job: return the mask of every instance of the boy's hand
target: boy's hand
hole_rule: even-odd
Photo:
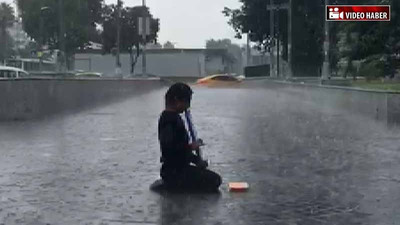
[[[198,141],[196,142],[194,142],[190,144],[189,145],[190,150],[196,150],[200,147],[205,145],[203,141],[201,140],[203,139],[198,139]]]
[[[196,165],[197,165],[197,167],[204,169],[206,169],[208,166],[208,162],[205,160],[199,160]]]
[[[197,142],[199,145],[200,146],[204,146],[205,144],[202,139],[198,139]]]
[[[190,151],[191,150],[196,150],[201,146],[196,142],[189,144]]]

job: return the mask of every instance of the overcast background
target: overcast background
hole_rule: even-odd
[[[150,7],[151,12],[155,17],[160,19],[160,24],[159,41],[161,44],[167,41],[170,41],[174,43],[176,47],[185,48],[196,48],[205,47],[205,40],[212,38],[216,39],[229,38],[235,43],[243,44],[245,43],[245,39],[239,40],[234,38],[234,31],[227,23],[227,19],[221,12],[225,6],[232,8],[237,8],[241,6],[238,0],[146,0],[146,4]],[[142,4],[142,0],[124,0],[126,6],[132,6]],[[112,3],[116,4],[117,0],[105,0],[108,5]],[[0,2],[12,3],[14,0],[0,0]]]

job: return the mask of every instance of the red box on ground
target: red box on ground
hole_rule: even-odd
[[[230,193],[231,192],[244,192],[248,190],[249,188],[249,184],[246,182],[230,182],[228,185]]]

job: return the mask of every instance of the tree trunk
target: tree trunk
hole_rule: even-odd
[[[2,64],[6,57],[7,45],[6,41],[7,37],[6,28],[6,19],[4,16],[0,21],[0,48],[0,64]]]
[[[131,75],[133,78],[134,74],[134,61],[133,54],[133,50],[131,47],[129,50],[130,57],[131,69]]]
[[[129,50],[131,62],[131,75],[133,76],[134,74],[135,66],[140,55],[140,51],[139,44],[136,44],[136,55],[133,54],[133,48],[132,48]]]

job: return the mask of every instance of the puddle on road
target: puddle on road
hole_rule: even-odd
[[[115,225],[129,224],[134,225],[152,225],[159,224],[156,222],[145,221],[127,220],[123,220],[107,219],[108,220],[103,220],[103,223],[100,224]]]
[[[112,115],[116,115],[116,113],[114,112],[91,112],[93,113],[88,113],[88,115],[97,116],[105,116]]]
[[[42,156],[45,157],[51,157],[53,155],[49,153],[43,153]]]
[[[104,138],[100,138],[100,141],[107,142],[118,141],[122,139],[116,138],[106,137]]]

